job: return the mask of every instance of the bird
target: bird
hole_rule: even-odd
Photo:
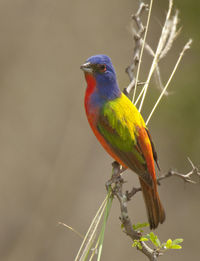
[[[125,168],[131,170],[138,175],[146,208],[150,229],[156,229],[160,223],[162,224],[165,219],[165,212],[160,200],[157,187],[157,182],[154,161],[155,161],[159,169],[157,154],[149,131],[145,124],[142,116],[136,107],[120,89],[117,80],[116,73],[110,58],[106,55],[99,54],[89,57],[84,64],[80,67],[84,73],[87,85],[85,95],[84,104],[87,118],[90,126],[94,134],[103,147],[111,157]]]

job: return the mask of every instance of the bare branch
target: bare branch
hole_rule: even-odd
[[[188,160],[190,163],[192,168],[191,171],[185,174],[183,174],[173,170],[168,171],[167,173],[161,176],[157,179],[158,184],[160,185],[160,181],[167,178],[174,176],[175,176],[182,179],[184,182],[194,184],[198,183],[192,178],[196,176],[199,178],[200,178],[200,172],[198,168],[194,165],[192,161],[188,158]]]
[[[148,10],[148,5],[147,5],[142,2],[141,2],[139,7],[138,10],[135,15],[131,15],[133,20],[136,24],[138,29],[133,29],[135,31],[133,32],[135,45],[133,52],[133,61],[131,65],[126,68],[126,71],[128,75],[131,82],[132,82],[132,86],[133,87],[129,86],[126,88],[124,88],[124,92],[127,96],[128,95],[135,85],[135,80],[134,71],[137,67],[139,62],[139,59],[141,51],[142,45],[141,38],[143,37],[145,30],[145,28],[141,20],[141,16],[144,11],[147,10]],[[134,26],[132,27],[134,28]]]
[[[137,188],[133,187],[131,191],[129,192],[130,191],[126,191],[126,197],[129,202],[133,196],[138,192],[141,191],[141,187]]]

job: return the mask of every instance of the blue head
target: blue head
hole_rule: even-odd
[[[120,97],[121,93],[121,92],[118,86],[116,76],[115,70],[109,57],[105,55],[95,55],[87,59],[86,63],[84,63],[81,67],[81,69],[85,72],[86,76],[88,74],[94,78],[96,82],[96,92],[100,99],[105,100],[112,100],[118,97]]]

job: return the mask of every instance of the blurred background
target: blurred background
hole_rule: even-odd
[[[81,238],[66,228],[58,225],[59,221],[68,224],[83,234],[87,231],[91,221],[106,194],[104,185],[111,173],[111,159],[97,142],[88,125],[83,107],[84,94],[86,85],[80,66],[89,56],[100,53],[105,53],[111,57],[116,69],[121,89],[127,85],[129,81],[124,69],[130,63],[133,49],[133,41],[130,28],[131,16],[138,8],[138,1],[129,0],[125,1],[56,0],[0,0],[0,6],[0,163],[0,260],[9,261],[19,260],[56,261],[73,260],[81,243]],[[191,48],[185,55],[170,87],[171,95],[164,98],[149,125],[150,131],[157,149],[162,174],[172,168],[184,173],[190,171],[191,167],[187,159],[189,156],[197,167],[200,163],[199,151],[200,145],[200,109],[199,102],[200,92],[199,88],[200,48],[199,19],[200,5],[199,1],[176,0],[174,4],[180,11],[182,32],[166,59],[161,62],[162,79],[165,83],[182,48],[190,36],[194,41]],[[159,192],[167,214],[166,222],[156,231],[162,241],[172,238],[184,238],[183,250],[168,251],[161,260],[180,260],[199,260],[200,185],[184,184],[182,180],[172,178],[162,182]],[[120,229],[118,201],[114,200],[106,231],[102,260],[145,260],[144,256],[131,247],[131,241]],[[155,0],[148,39],[155,48],[165,16],[168,2]],[[135,223],[147,221],[142,195],[137,194],[129,205],[129,213]],[[143,110],[144,119],[148,115],[159,92],[153,80]],[[139,80],[144,80],[150,63],[149,56],[145,55]],[[128,188],[138,184],[137,177],[128,171],[124,178],[128,181]]]

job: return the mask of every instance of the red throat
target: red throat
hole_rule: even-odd
[[[96,80],[92,74],[86,73],[85,72],[85,77],[87,84],[86,96],[90,96],[93,92],[96,86]]]
[[[94,91],[96,86],[96,80],[92,74],[86,73],[85,74],[85,78],[87,83],[87,87],[85,95],[85,107],[87,115],[88,113],[88,105],[89,107],[88,103],[91,95]]]

